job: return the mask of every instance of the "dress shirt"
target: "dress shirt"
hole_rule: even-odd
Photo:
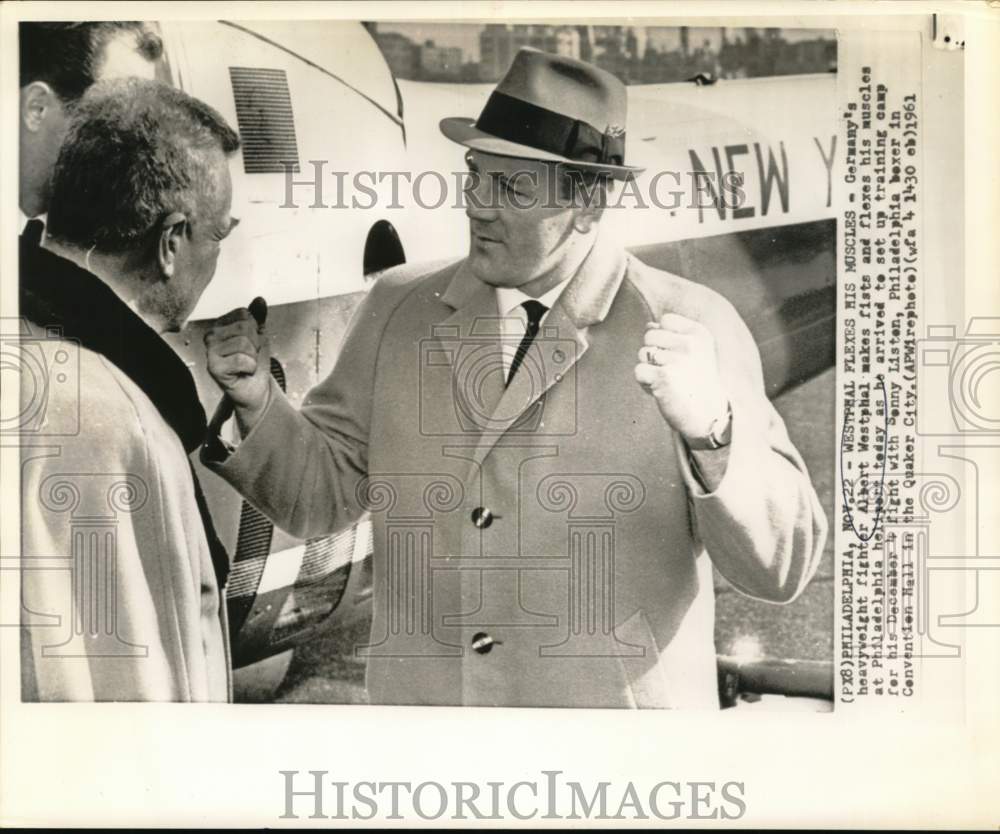
[[[44,244],[46,233],[45,225],[47,220],[47,213],[44,213],[34,218],[29,218],[19,206],[18,214],[19,213],[20,229],[19,234],[23,234],[28,223],[33,219],[37,219],[43,223],[42,235],[39,244]]]
[[[549,312],[572,277],[571,276],[537,298],[528,295],[518,288],[498,287],[495,290],[497,306],[501,318],[502,348],[502,357],[505,379],[509,376],[510,368],[518,346],[526,331],[527,325],[527,312],[522,305],[526,300],[536,300],[548,308],[539,322],[543,324]]]

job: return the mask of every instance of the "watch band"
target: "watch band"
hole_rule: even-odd
[[[731,405],[727,405],[726,416],[718,418],[712,423],[706,436],[701,438],[685,439],[689,448],[694,451],[715,450],[728,446],[731,441],[732,413]]]

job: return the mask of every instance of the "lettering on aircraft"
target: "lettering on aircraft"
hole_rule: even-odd
[[[720,146],[711,146],[708,153],[689,147],[688,154],[696,190],[699,223],[705,222],[705,213],[720,220],[739,220],[788,213],[792,207],[789,156],[783,141],[778,141],[777,147],[761,142],[728,144]],[[832,174],[837,137],[833,134],[826,140],[814,136],[812,144],[816,157],[815,161],[825,176],[826,193],[825,204],[828,209],[832,204]]]

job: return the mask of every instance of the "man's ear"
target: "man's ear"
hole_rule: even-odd
[[[56,108],[62,109],[62,103],[58,96],[47,83],[40,81],[33,81],[20,89],[20,112],[22,123],[26,129],[32,132],[40,131],[45,120]]]
[[[186,216],[180,212],[172,212],[161,223],[157,249],[157,262],[162,276],[168,280],[174,275],[177,258],[184,237],[188,222]]]

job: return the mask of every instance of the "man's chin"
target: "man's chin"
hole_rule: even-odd
[[[493,287],[513,286],[508,276],[499,264],[494,263],[492,259],[475,252],[471,252],[468,258],[468,266],[472,273],[482,282]]]
[[[475,251],[475,246],[469,254],[467,262],[470,270],[477,278],[485,283],[489,284],[493,283],[492,279],[496,271],[490,268],[489,260]]]

